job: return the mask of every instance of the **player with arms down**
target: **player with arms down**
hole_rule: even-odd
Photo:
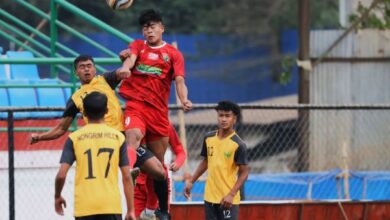
[[[206,133],[204,140],[201,155],[203,158],[189,181],[186,182],[184,195],[189,199],[193,183],[207,170],[208,174],[205,187],[204,197],[205,203],[204,202],[205,210],[206,220],[225,219],[238,220],[238,206],[240,202],[240,195],[239,190],[247,179],[249,170],[248,166],[246,145],[236,133],[234,129],[234,125],[240,117],[240,109],[238,105],[229,101],[221,101],[216,108],[218,116],[218,130]]]
[[[124,135],[120,132],[106,125],[103,118],[107,110],[107,98],[104,94],[97,92],[92,92],[83,99],[83,107],[85,116],[88,118],[89,123],[71,134],[66,142],[62,153],[60,162],[61,164],[55,180],[55,210],[59,215],[63,215],[63,206],[67,207],[65,200],[61,195],[67,174],[72,165],[76,160],[74,203],[74,215],[76,220],[118,220],[122,219],[122,213],[121,198],[118,183],[119,166],[122,173],[122,177],[123,187],[127,205],[126,220],[135,220],[133,194],[133,187]]]

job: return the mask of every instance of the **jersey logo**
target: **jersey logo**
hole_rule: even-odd
[[[167,53],[164,53],[162,54],[164,62],[167,63],[169,62],[169,57]]]
[[[160,69],[160,68],[147,65],[143,64],[139,64],[136,66],[136,70],[140,72],[141,73],[146,74],[150,74],[160,76],[162,73],[162,69]]]
[[[213,149],[214,147],[213,146],[209,146],[208,148],[207,146],[207,155],[209,156],[213,156]]]
[[[148,55],[148,59],[153,60],[158,60],[159,57],[158,54],[154,53],[149,53]]]
[[[224,156],[227,158],[231,158],[230,157],[232,154],[232,152],[224,152]]]
[[[80,95],[80,99],[83,100],[88,94],[88,92],[84,92],[84,93]]]
[[[131,120],[130,116],[127,116],[125,120],[125,126],[128,126],[129,125]]]

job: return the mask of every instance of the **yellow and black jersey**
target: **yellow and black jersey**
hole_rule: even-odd
[[[234,132],[229,136],[222,139],[218,137],[217,131],[206,133],[204,140],[201,155],[207,159],[207,165],[208,175],[205,188],[204,200],[211,203],[220,203],[221,199],[230,192],[237,180],[239,165],[245,165],[248,163],[246,146],[239,136]],[[240,193],[238,192],[233,200],[233,204],[239,204],[240,200]]]
[[[122,214],[121,203],[121,198],[118,183],[118,179],[119,167],[128,166],[129,164],[124,134],[104,124],[89,124],[69,135],[63,150],[60,162],[72,165],[75,160],[76,162],[74,205],[74,215],[77,217],[100,214]]]
[[[62,117],[75,117],[79,112],[83,115],[83,98],[88,94],[95,91],[102,93],[106,95],[108,100],[107,106],[108,110],[107,114],[105,114],[104,120],[107,125],[120,131],[124,131],[123,118],[123,113],[118,99],[115,93],[115,88],[120,82],[116,77],[115,71],[102,74],[104,75],[94,77],[90,83],[82,85],[72,96],[68,101],[64,112]],[[87,118],[83,116],[85,122],[88,123]]]

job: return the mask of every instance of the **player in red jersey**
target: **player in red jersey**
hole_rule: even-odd
[[[137,218],[141,217],[141,219],[155,219],[155,211],[158,207],[158,201],[153,189],[148,189],[146,182],[153,180],[144,172],[141,172],[139,176],[136,179],[136,184],[134,190],[134,200],[135,214]],[[169,144],[172,150],[176,157],[174,162],[169,165],[169,169],[174,172],[178,171],[184,163],[186,159],[186,153],[173,125],[170,125],[169,138]],[[170,182],[168,178],[168,186]]]
[[[129,45],[129,50],[121,53],[121,57],[125,58],[122,67],[119,71],[124,74],[131,73],[131,77],[123,81],[119,91],[120,95],[127,100],[125,110],[125,130],[130,161],[136,161],[141,164],[141,169],[145,171],[154,178],[154,185],[155,191],[159,199],[159,205],[162,215],[162,219],[169,219],[167,202],[168,198],[167,171],[163,166],[164,155],[168,144],[169,127],[168,112],[168,100],[172,81],[175,81],[176,91],[184,110],[187,111],[192,108],[192,104],[188,97],[188,93],[184,78],[185,74],[184,59],[181,53],[175,48],[162,40],[162,35],[164,31],[161,14],[153,10],[147,10],[140,16],[139,20],[145,40],[136,40]],[[141,140],[146,137],[147,146],[154,154],[161,163],[157,163],[144,156],[144,150],[140,151],[138,147]],[[128,54],[127,58],[124,54]]]

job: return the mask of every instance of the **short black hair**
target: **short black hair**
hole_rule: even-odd
[[[80,56],[76,57],[73,63],[74,64],[74,68],[75,70],[77,69],[77,65],[79,62],[84,61],[91,60],[93,64],[94,62],[94,58],[93,60],[92,56],[88,55],[78,55]]]
[[[237,121],[240,121],[241,117],[241,110],[239,106],[235,103],[231,101],[227,100],[223,100],[223,101],[218,102],[218,104],[215,108],[216,111],[220,111],[218,110],[225,111],[232,111],[235,116],[237,117]]]
[[[139,18],[139,24],[142,26],[148,25],[152,22],[163,22],[161,14],[159,11],[153,9],[149,9],[142,12]]]
[[[104,118],[104,116],[107,110],[107,96],[104,94],[94,91],[96,92],[92,92],[85,96],[83,100],[84,113],[88,119],[97,120]]]

